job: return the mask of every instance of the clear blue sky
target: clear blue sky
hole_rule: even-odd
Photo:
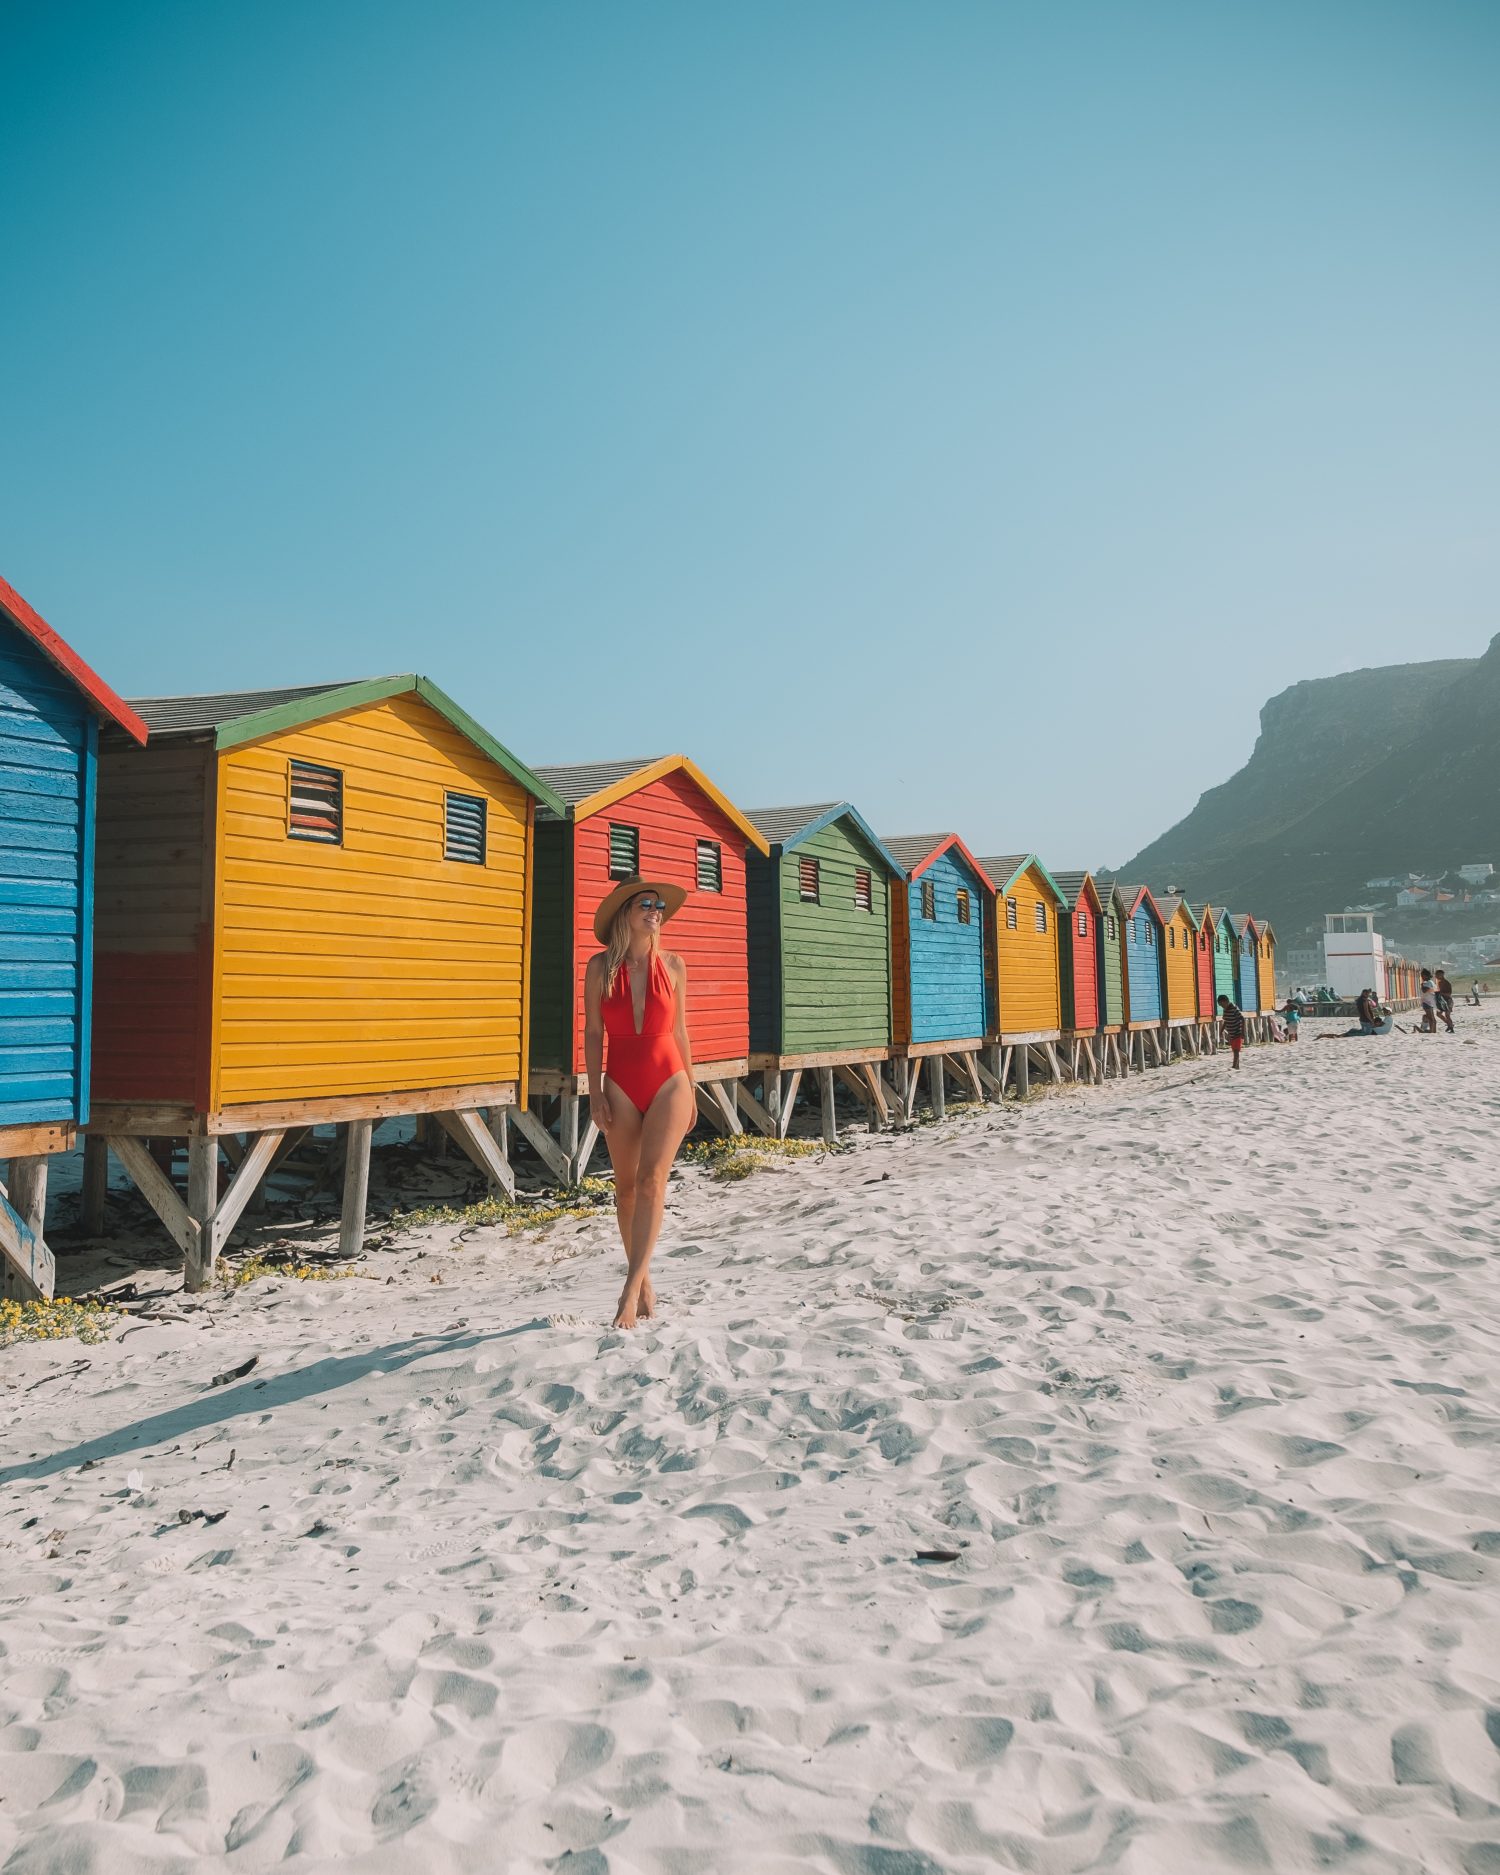
[[[747,807],[849,796],[886,832],[955,827],[980,850],[1034,847],[1057,866],[1122,861],[1246,758],[1262,700],[1298,677],[1424,656],[1478,654],[1500,623],[1500,7],[1487,0],[1160,0],[906,0],[477,3],[448,0],[3,0],[0,186],[6,268],[0,312],[0,571],[127,694],[231,688],[420,669],[530,761],[687,751]]]

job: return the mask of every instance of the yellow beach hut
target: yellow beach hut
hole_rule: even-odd
[[[555,794],[428,679],[407,675],[335,685],[138,701],[134,707],[153,733],[144,749],[112,731],[100,743],[96,1010],[85,1210],[103,1211],[106,1142],[184,1251],[188,1286],[203,1286],[236,1219],[290,1138],[329,1122],[346,1125],[344,1242],[357,1246],[363,1232],[371,1125],[394,1115],[432,1114],[496,1183],[514,1188],[503,1150],[504,1113],[525,1100],[529,1003],[528,927],[535,803],[562,809]],[[187,1140],[187,1202],[145,1146],[145,1140]],[[233,1172],[221,1197],[220,1151]]]
[[[1262,1012],[1274,1011],[1277,1007],[1275,971],[1276,935],[1269,921],[1257,920],[1257,979],[1259,1007]]]
[[[1162,919],[1162,933],[1165,1001],[1164,1026],[1168,1055],[1198,1052],[1199,1005],[1197,959],[1199,923],[1186,899],[1170,892],[1156,898]]]
[[[1057,1046],[1062,1034],[1061,962],[1058,920],[1067,914],[1067,897],[1034,852],[981,859],[980,863],[995,885],[995,962],[997,1009],[1002,1083],[1007,1070],[1022,1093],[1029,1087],[1030,1051],[1035,1050],[1055,1080],[1064,1078]]]

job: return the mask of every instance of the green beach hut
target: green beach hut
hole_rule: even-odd
[[[816,1072],[823,1100],[825,1136],[834,1134],[833,1087],[836,1076],[861,1096],[877,1126],[888,1117],[880,1070],[891,1049],[892,994],[890,932],[890,881],[905,879],[899,864],[852,805],[841,803],[750,810],[749,817],[770,845],[766,856],[753,852],[747,858],[747,918],[750,976],[750,1068],[765,1084],[764,1104],[784,1136],[802,1072]]]

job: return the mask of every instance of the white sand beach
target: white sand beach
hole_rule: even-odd
[[[537,1238],[435,1225],[367,1256],[363,1278],[314,1284],[275,1279],[196,1299],[103,1345],[28,1344],[0,1353],[0,1868],[8,1875],[154,1875],[168,1871],[640,1875],[1043,1875],[1341,1871],[1356,1875],[1496,1875],[1500,1868],[1500,1016],[1462,1010],[1460,1036],[1318,1044],[1252,1049],[1237,1076],[1223,1057],[876,1139],[725,1185],[688,1169],[675,1182],[656,1273],[664,1315],[631,1336],[608,1330],[621,1264],[607,1220],[561,1221]]]

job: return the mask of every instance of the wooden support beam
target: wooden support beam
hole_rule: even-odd
[[[348,1122],[339,1244],[340,1255],[347,1257],[357,1256],[362,1251],[366,1217],[373,1123],[370,1118],[356,1118]],[[484,1139],[492,1146],[488,1133],[479,1128]]]
[[[41,1236],[37,1234],[7,1197],[0,1195],[0,1294],[7,1299],[19,1301],[48,1300],[55,1294],[55,1263]],[[14,1182],[16,1167],[24,1162],[12,1159],[9,1169]]]
[[[838,1144],[838,1134],[836,1108],[836,1095],[833,1071],[831,1067],[820,1067],[816,1072],[819,1087],[822,1136],[826,1145]]]
[[[1061,1084],[1064,1079],[1064,1074],[1055,1044],[1049,1041],[1043,1045],[1048,1067],[1054,1084]]]
[[[562,1095],[558,1132],[561,1149],[571,1168],[576,1168],[580,1134],[580,1102],[576,1093]]]
[[[768,1065],[763,1069],[762,1084],[763,1110],[771,1120],[776,1138],[785,1137],[782,1121],[783,1103],[783,1085],[781,1071],[773,1065]]]
[[[468,1109],[436,1114],[436,1121],[494,1186],[498,1186],[511,1198],[516,1197],[515,1173],[500,1153],[490,1131],[477,1114]]]
[[[914,1057],[908,1057],[905,1062],[905,1080],[902,1092],[902,1108],[904,1117],[909,1124],[913,1120],[920,1087],[921,1069],[921,1059]]]
[[[285,1129],[261,1134],[242,1155],[238,1170],[212,1212],[208,1232],[210,1268],[216,1263],[236,1223],[275,1160],[286,1137]]]
[[[708,1083],[708,1092],[711,1100],[722,1118],[723,1129],[729,1137],[737,1137],[743,1134],[744,1129],[739,1117],[736,1104],[731,1091],[735,1083],[716,1080]]]
[[[945,1059],[941,1054],[927,1057],[928,1094],[934,1118],[939,1121],[946,1119]]]
[[[736,1080],[733,1084],[735,1101],[754,1127],[765,1137],[778,1137],[778,1129],[774,1114],[754,1098],[744,1080]],[[780,1080],[771,1070],[766,1070],[765,1077],[768,1086],[773,1079]]]
[[[803,1071],[799,1068],[793,1070],[788,1077],[781,1096],[782,1103],[780,1119],[780,1136],[782,1140],[786,1139],[793,1116]]]
[[[502,1159],[509,1161],[509,1115],[511,1110],[508,1106],[499,1105],[489,1108],[486,1118],[489,1132]]]
[[[854,1065],[841,1064],[831,1069],[834,1076],[860,1100],[868,1116],[871,1132],[878,1132],[888,1123],[889,1111],[882,1092],[878,1072],[873,1064],[867,1062]]]
[[[1012,1062],[1015,1088],[1018,1097],[1024,1099],[1029,1097],[1030,1079],[1030,1070],[1029,1049],[1024,1045],[1016,1045],[1012,1051]]]
[[[543,1122],[530,1110],[517,1107],[510,1111],[513,1123],[561,1184],[566,1185],[573,1183],[572,1169],[568,1160]]]
[[[983,1102],[985,1097],[984,1090],[978,1073],[976,1052],[972,1051],[964,1051],[957,1059],[957,1065],[960,1075],[968,1083],[968,1090],[976,1102]]]
[[[212,1221],[219,1202],[218,1179],[219,1153],[218,1142],[203,1135],[188,1138],[187,1210],[198,1227],[195,1250],[185,1254],[185,1286],[189,1291],[205,1289],[212,1279],[216,1253],[212,1232]]]
[[[143,1141],[128,1135],[110,1135],[109,1145],[124,1169],[182,1251],[187,1262],[195,1268],[198,1263],[198,1225],[172,1184],[156,1163]]]
[[[81,1222],[84,1232],[91,1236],[103,1235],[108,1184],[108,1141],[104,1136],[85,1135],[83,1145],[83,1164]]]

